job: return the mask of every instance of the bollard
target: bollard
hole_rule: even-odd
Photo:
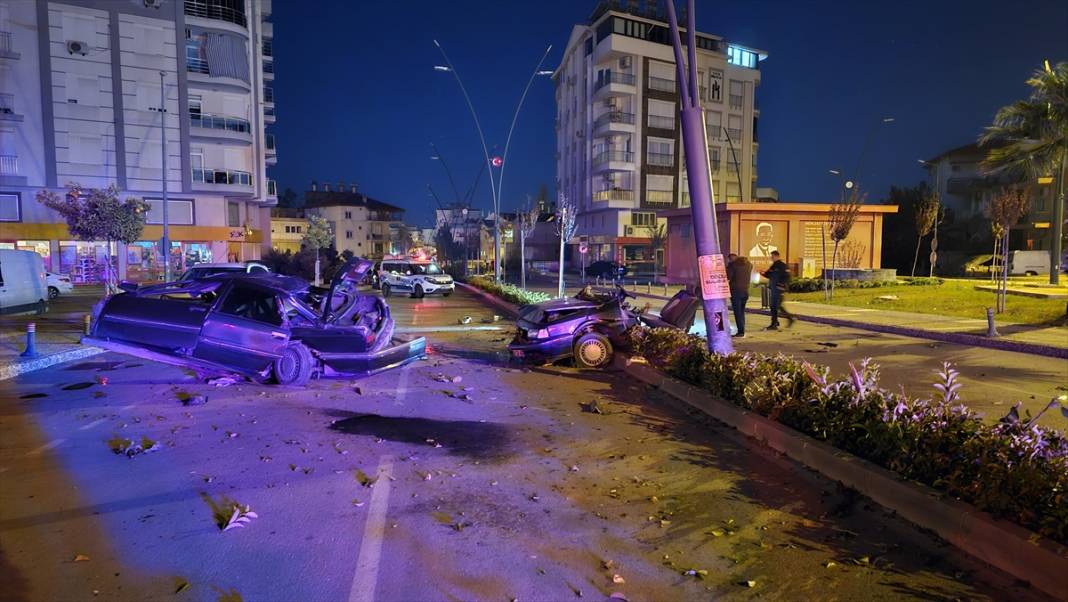
[[[650,284],[647,280],[647,287],[646,294],[651,294],[651,282]]]
[[[87,313],[84,317],[84,335],[89,336],[91,333],[91,316]]]
[[[663,286],[663,296],[667,297],[668,295],[668,285],[665,283]]]
[[[987,337],[994,338],[1000,336],[996,329],[994,319],[994,312],[993,308],[987,308],[987,316],[988,328]]]
[[[765,284],[761,284],[761,309],[766,309],[770,308],[770,295],[768,286]]]
[[[38,356],[35,345],[36,331],[36,327],[35,323],[31,322],[27,324],[26,339],[26,350],[19,356],[29,358],[34,358]]]

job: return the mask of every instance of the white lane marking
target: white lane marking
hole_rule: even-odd
[[[26,457],[39,455],[45,451],[52,449],[60,445],[65,442],[65,439],[61,438],[60,439],[56,439],[29,452],[25,455],[28,456]]]
[[[409,371],[413,364],[408,364],[401,368],[400,375],[398,379],[397,386],[394,397],[395,397],[394,405],[403,405],[403,400],[406,395],[409,376]]]
[[[106,421],[106,418],[100,418],[96,420],[80,427],[79,426],[79,430],[87,430],[92,428]]]
[[[129,410],[133,408],[137,405],[136,403],[132,403],[120,408],[123,410]]]
[[[476,331],[499,331],[506,330],[506,327],[500,326],[476,325],[478,326],[465,325],[463,326],[453,326],[399,327],[395,328],[395,332],[404,333],[433,332],[453,332]]]
[[[385,535],[386,517],[392,472],[393,458],[389,456],[383,456],[380,461],[377,479],[372,492],[366,523],[361,542],[354,575],[348,598],[348,602],[374,602],[382,544]]]

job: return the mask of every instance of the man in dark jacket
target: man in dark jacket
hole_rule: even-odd
[[[728,255],[728,262],[726,270],[730,291],[732,308],[738,332],[733,336],[740,337],[745,337],[745,309],[749,295],[749,289],[753,266],[747,258],[732,253]]]
[[[768,279],[769,283],[771,314],[771,323],[765,330],[778,330],[780,326],[778,316],[780,312],[788,319],[788,327],[792,326],[794,321],[793,315],[787,311],[784,305],[784,298],[789,278],[789,271],[785,263],[781,259],[779,251],[773,251],[771,255],[772,263],[768,270],[761,274]]]

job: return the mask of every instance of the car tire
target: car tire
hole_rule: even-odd
[[[387,283],[382,283],[381,288],[382,296],[385,298],[389,297],[391,293],[391,286]]]
[[[48,296],[50,300],[54,300],[58,297],[60,293],[58,288],[54,286],[48,286]]]
[[[587,332],[576,339],[574,346],[574,356],[576,365],[583,369],[600,369],[609,365],[612,361],[613,351],[612,345],[608,338],[598,332]]]
[[[306,384],[311,376],[314,363],[314,359],[307,347],[300,343],[292,343],[283,350],[282,356],[275,360],[272,372],[276,383],[285,386],[302,386]]]
[[[419,284],[416,284],[413,294],[413,298],[424,298],[425,294],[423,287]]]
[[[444,297],[447,297],[451,295],[452,293],[452,291],[446,291],[442,293],[443,298]]]

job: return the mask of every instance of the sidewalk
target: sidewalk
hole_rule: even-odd
[[[21,374],[48,367],[56,364],[89,357],[101,353],[101,348],[81,346],[80,341],[84,325],[84,317],[92,306],[101,296],[97,286],[78,290],[69,295],[62,296],[51,304],[51,310],[42,315],[28,315],[6,316],[0,318],[0,381],[12,378]],[[36,323],[36,358],[22,358],[21,353],[25,350],[27,323]]]
[[[938,315],[793,301],[787,295],[787,308],[803,320],[862,329],[893,333],[937,340],[1059,357],[1068,357],[1068,329],[1061,327],[1047,327],[997,322],[996,327],[1001,336],[994,339],[986,337],[987,325],[985,320]],[[681,289],[680,285],[665,285],[627,284],[626,290],[646,299],[665,301]],[[528,288],[556,295],[555,280],[550,284],[539,278]],[[747,312],[767,315],[768,311],[760,309],[760,297],[751,295],[747,307]],[[573,276],[568,276],[566,289],[567,295],[572,295],[582,287]],[[695,334],[704,335],[704,323],[700,311],[693,330]]]

